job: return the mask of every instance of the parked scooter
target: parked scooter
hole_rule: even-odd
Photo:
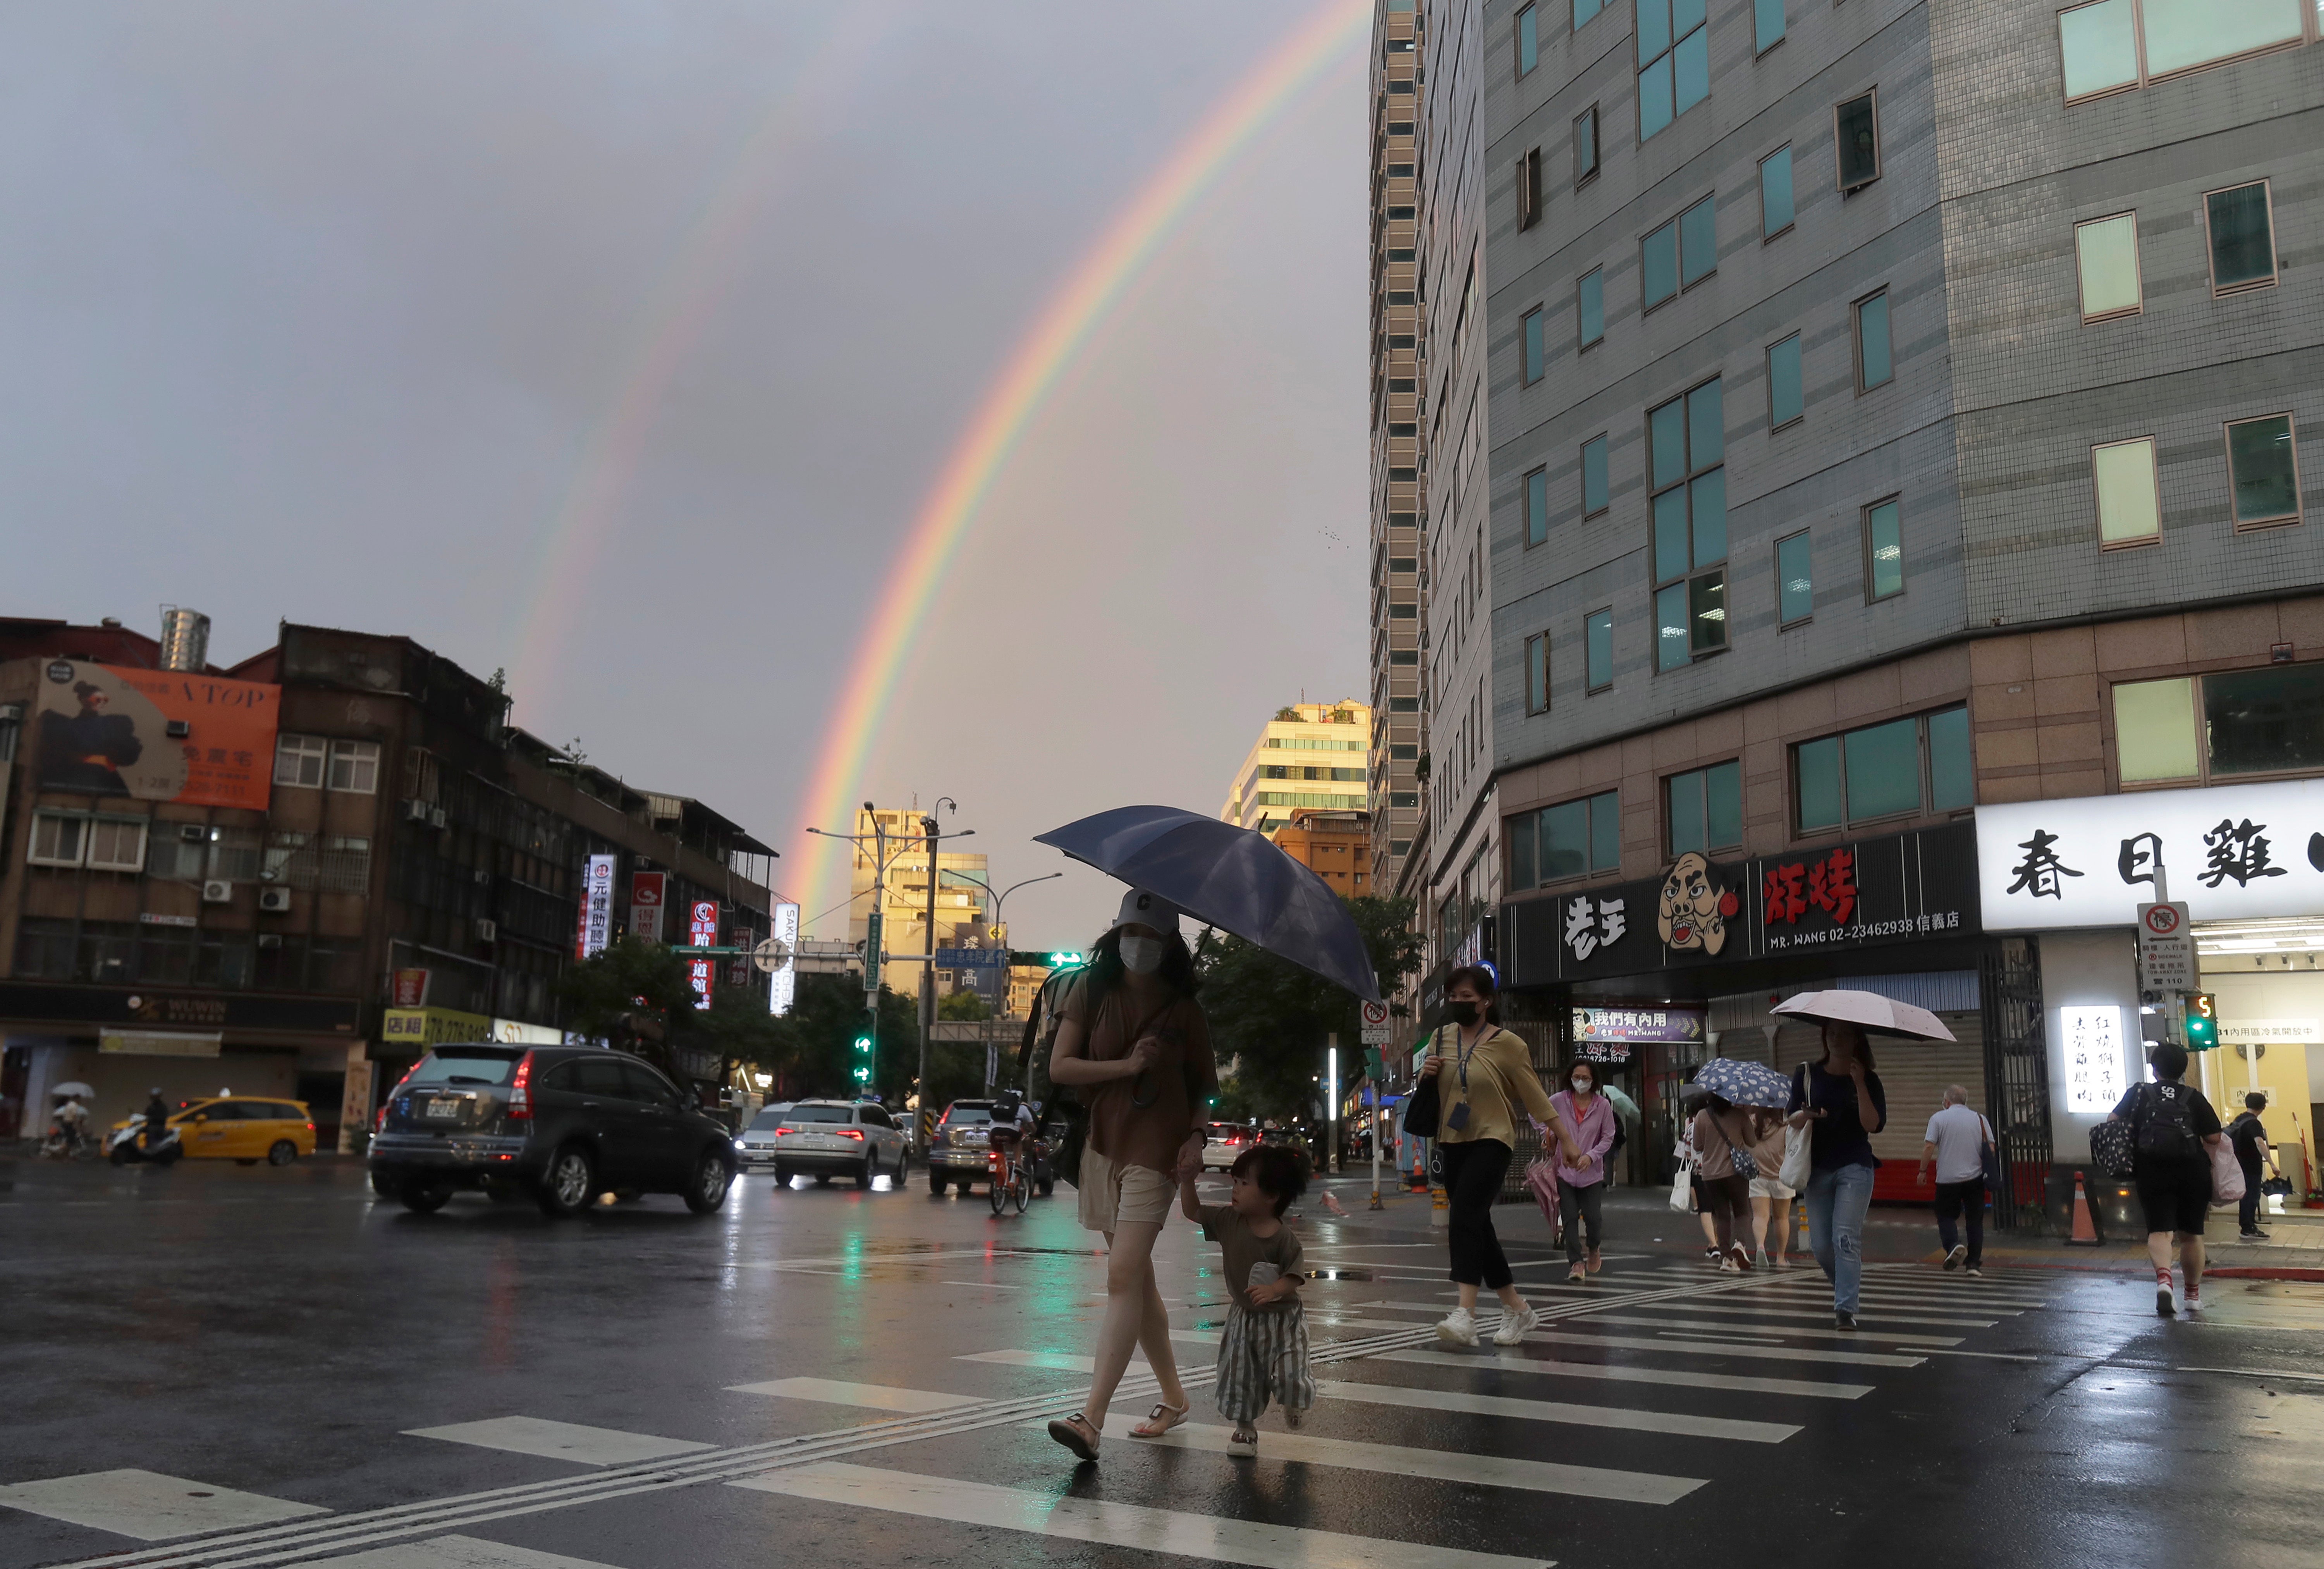
[[[144,1121],[143,1114],[133,1114],[126,1125],[112,1132],[106,1141],[108,1159],[116,1166],[142,1163],[150,1163],[168,1167],[182,1157],[183,1149],[179,1129],[172,1127],[167,1128],[159,1142],[150,1148],[142,1141]]]

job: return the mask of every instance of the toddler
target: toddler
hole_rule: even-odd
[[[1306,1324],[1297,1291],[1304,1279],[1302,1244],[1282,1216],[1307,1186],[1305,1158],[1286,1147],[1260,1145],[1243,1152],[1231,1167],[1231,1193],[1226,1204],[1201,1205],[1192,1168],[1180,1169],[1181,1213],[1203,1226],[1206,1239],[1222,1246],[1225,1278],[1232,1299],[1217,1358],[1214,1395],[1219,1411],[1236,1425],[1229,1440],[1231,1454],[1256,1454],[1256,1421],[1273,1398],[1288,1413],[1306,1410],[1314,1403]]]

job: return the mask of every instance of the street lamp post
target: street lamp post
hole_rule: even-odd
[[[1002,927],[1001,911],[1008,895],[1025,886],[1062,877],[1065,873],[1058,872],[1024,880],[995,894],[991,891],[989,881],[982,885],[992,901],[987,922],[988,930]],[[997,1075],[996,1051],[988,1029],[985,1092],[989,1097],[992,1093]],[[1004,941],[1001,968],[1001,1005],[999,1011],[1004,1017],[1007,1002],[1007,974],[1009,969]]]

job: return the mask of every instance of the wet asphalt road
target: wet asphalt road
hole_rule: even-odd
[[[1974,1283],[1919,1263],[1922,1232],[1878,1227],[1865,1333],[1835,1336],[1813,1269],[1726,1279],[1706,1270],[1653,1195],[1618,1195],[1605,1274],[1569,1288],[1536,1214],[1499,1212],[1533,1299],[1556,1315],[1516,1352],[1443,1353],[1425,1332],[1445,1300],[1442,1248],[1418,1200],[1339,1221],[1310,1204],[1302,1223],[1311,1262],[1338,1272],[1306,1292],[1324,1396],[1294,1434],[1270,1413],[1256,1462],[1213,1452],[1220,1419],[1198,1388],[1192,1447],[1108,1440],[1102,1466],[1076,1471],[1037,1424],[1074,1407],[1102,1302],[1102,1261],[1073,1222],[1070,1189],[1003,1221],[975,1198],[813,1186],[779,1192],[758,1176],[709,1219],[659,1196],[562,1223],[468,1196],[431,1218],[372,1202],[353,1163],[135,1170],[0,1162],[0,1293],[9,1415],[0,1426],[0,1568],[100,1561],[144,1569],[352,1561],[348,1569],[691,1569],[698,1564],[966,1565],[1227,1562],[1325,1565],[1670,1564],[2149,1564],[2230,1557],[2242,1569],[2324,1561],[2324,1286],[2215,1280],[2204,1322],[2158,1322],[2150,1281],[2124,1275],[2009,1268]],[[1215,1251],[1182,1226],[1165,1239],[1164,1287],[1181,1332],[1199,1338],[1223,1319]],[[1210,1346],[1189,1337],[1182,1365],[1206,1374]],[[1115,1412],[1136,1417],[1151,1398],[1130,1384]]]

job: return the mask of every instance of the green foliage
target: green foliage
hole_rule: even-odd
[[[1342,1053],[1342,1082],[1351,1082],[1361,1060],[1360,1001],[1353,993],[1239,938],[1229,937],[1208,946],[1202,960],[1202,999],[1222,1067],[1233,1061],[1234,1074],[1222,1081],[1217,1114],[1231,1121],[1270,1117],[1286,1121],[1313,1115],[1320,1099],[1314,1079],[1323,1070],[1327,1037],[1337,1032]],[[1423,942],[1415,927],[1413,901],[1364,897],[1346,901],[1367,945],[1384,996],[1422,966]]]
[[[973,991],[959,991],[941,998],[936,1005],[938,1020],[951,1021],[972,1021],[986,1020],[991,1016],[991,1008],[982,994]]]
[[[598,954],[568,967],[558,985],[567,1029],[594,1037],[622,1037],[639,1017],[673,1020],[692,1011],[693,996],[684,959],[664,945],[625,935]]]
[[[788,1100],[816,1097],[851,1098],[859,1089],[852,1075],[855,1065],[853,1044],[865,1020],[865,996],[859,980],[852,975],[807,974],[798,976],[792,1012],[775,1022],[786,1043],[777,1085],[770,1097]],[[917,1011],[912,1000],[882,987],[880,994],[873,1089],[890,1106],[900,1107],[917,1068],[918,1047]]]

